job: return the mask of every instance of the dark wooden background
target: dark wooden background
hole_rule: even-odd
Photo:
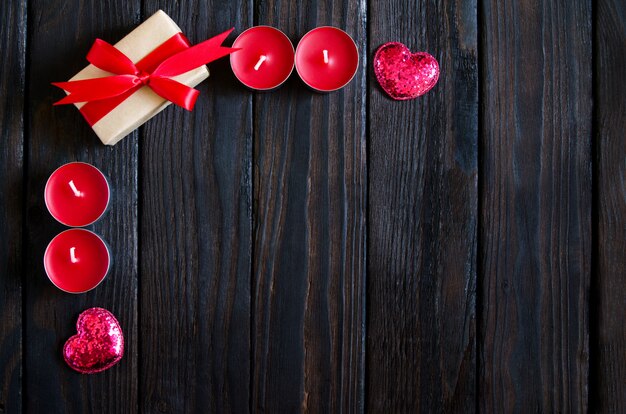
[[[107,1],[0,1],[0,412],[76,413],[131,412],[401,413],[410,412],[626,412],[626,4],[623,0],[368,0]],[[235,25],[237,33],[258,23],[277,26],[295,42],[311,28],[321,25],[339,26],[355,37],[362,59],[356,78],[344,89],[330,94],[313,93],[295,76],[275,92],[254,94],[236,81],[226,59],[210,65],[212,76],[200,86],[201,96],[193,113],[172,106],[112,148],[101,145],[74,107],[51,107],[61,94],[49,82],[67,79],[84,66],[86,53],[96,36],[113,43],[161,7],[196,43]],[[111,245],[115,264],[104,283],[89,293],[71,296],[53,287],[43,271],[42,256],[47,243],[62,229],[43,207],[43,185],[58,165],[77,160],[93,163],[109,176],[114,193],[109,212],[92,228]],[[121,364],[99,375],[77,375],[62,362],[61,349],[82,310],[96,305],[110,309],[120,320],[128,344]],[[378,46],[391,40],[434,54],[441,64],[441,81],[427,96],[408,102],[393,102],[382,93],[372,75],[371,57]]]

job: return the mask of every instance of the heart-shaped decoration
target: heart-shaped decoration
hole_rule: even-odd
[[[118,321],[112,313],[102,308],[90,308],[81,313],[77,322],[77,334],[67,340],[63,348],[63,358],[72,369],[85,374],[91,374],[103,371],[111,367],[120,361],[124,352],[124,340],[122,331]]]
[[[377,51],[374,57],[374,73],[382,89],[392,98],[396,100],[406,100],[413,99],[424,94],[434,87],[438,80],[440,71],[438,62],[433,56],[425,52],[412,53],[403,43],[391,42],[382,45]]]

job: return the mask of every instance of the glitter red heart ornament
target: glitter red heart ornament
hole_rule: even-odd
[[[81,313],[77,322],[77,334],[67,340],[63,348],[63,358],[72,369],[84,374],[91,374],[103,371],[111,367],[120,361],[124,352],[124,340],[122,331],[118,321],[112,313],[102,308],[90,308]]]
[[[391,42],[382,45],[377,51],[374,57],[374,73],[382,89],[392,98],[396,100],[406,100],[413,99],[424,94],[434,87],[438,80],[440,71],[438,62],[433,56],[425,52],[412,53],[403,43]]]

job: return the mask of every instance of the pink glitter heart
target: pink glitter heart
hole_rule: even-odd
[[[374,73],[383,90],[392,98],[396,100],[406,100],[413,99],[424,94],[434,87],[438,80],[440,71],[438,62],[433,56],[425,52],[412,53],[403,43],[391,42],[382,45],[377,51],[374,57]]]
[[[102,308],[90,308],[81,313],[77,322],[77,334],[67,340],[63,348],[63,358],[72,369],[85,374],[91,374],[103,371],[111,367],[120,361],[124,352],[124,340],[122,331],[118,321],[112,313]]]

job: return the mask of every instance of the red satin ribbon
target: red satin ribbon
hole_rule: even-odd
[[[234,29],[232,29],[192,47],[184,36],[179,32],[162,44],[136,64],[110,44],[97,38],[87,56],[87,60],[95,66],[114,75],[106,77],[64,82],[51,83],[67,91],[70,94],[53,105],[57,105],[87,102],[80,110],[89,124],[93,125],[142,86],[147,85],[160,96],[188,110],[192,110],[198,96],[198,91],[171,78],[230,54],[238,49],[219,46]]]

